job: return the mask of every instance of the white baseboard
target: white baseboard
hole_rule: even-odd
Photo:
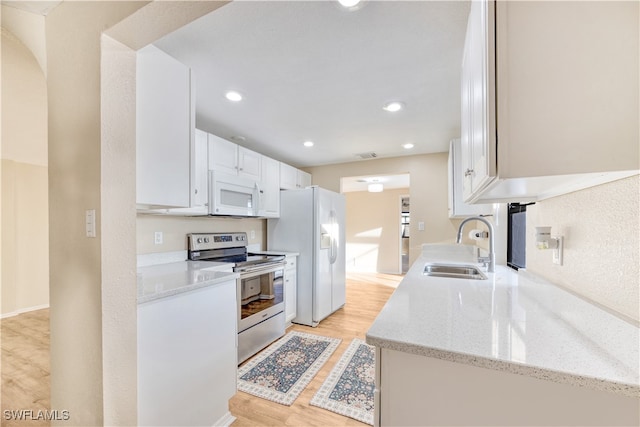
[[[215,425],[213,426],[221,426],[226,427],[231,425],[236,419],[230,412],[228,412],[213,424]]]
[[[49,304],[42,304],[44,305],[35,306],[17,310],[8,313],[4,313],[0,315],[0,319],[3,319],[12,317],[29,312],[49,308]]]

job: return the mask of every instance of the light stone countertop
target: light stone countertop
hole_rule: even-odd
[[[182,261],[141,267],[137,267],[137,275],[138,297],[136,301],[140,304],[190,291],[204,287],[211,286],[231,280],[235,281],[239,274],[231,272],[232,264],[221,262],[197,261]]]
[[[575,295],[538,277],[523,271],[517,272],[505,266],[496,266],[496,273],[485,273],[489,280],[472,280],[431,277],[422,274],[425,263],[437,261],[472,263],[475,257],[472,247],[459,245],[425,245],[421,257],[415,262],[368,331],[366,338],[367,343],[384,348],[538,378],[636,397],[640,397],[640,328],[627,322]]]

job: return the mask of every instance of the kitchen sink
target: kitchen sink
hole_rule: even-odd
[[[448,278],[473,279],[476,280],[486,280],[487,276],[476,266],[472,265],[452,264],[435,263],[429,263],[424,266],[423,274],[429,276]]]

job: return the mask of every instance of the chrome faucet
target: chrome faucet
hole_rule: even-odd
[[[487,265],[487,272],[493,273],[495,269],[495,263],[494,240],[494,230],[492,225],[489,221],[482,217],[476,216],[464,219],[461,223],[458,230],[456,241],[457,245],[461,243],[463,229],[465,224],[470,221],[479,221],[483,223],[488,227],[489,231],[489,236],[490,240],[488,257],[482,257],[478,256],[478,262],[486,263],[484,264]]]

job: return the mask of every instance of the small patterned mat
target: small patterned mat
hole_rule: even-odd
[[[291,405],[313,378],[342,341],[339,339],[292,331],[270,346],[257,356],[238,369],[238,390],[285,405]]]
[[[369,424],[373,426],[374,408],[375,368],[375,349],[360,339],[354,339],[321,387],[311,400],[311,404]]]

